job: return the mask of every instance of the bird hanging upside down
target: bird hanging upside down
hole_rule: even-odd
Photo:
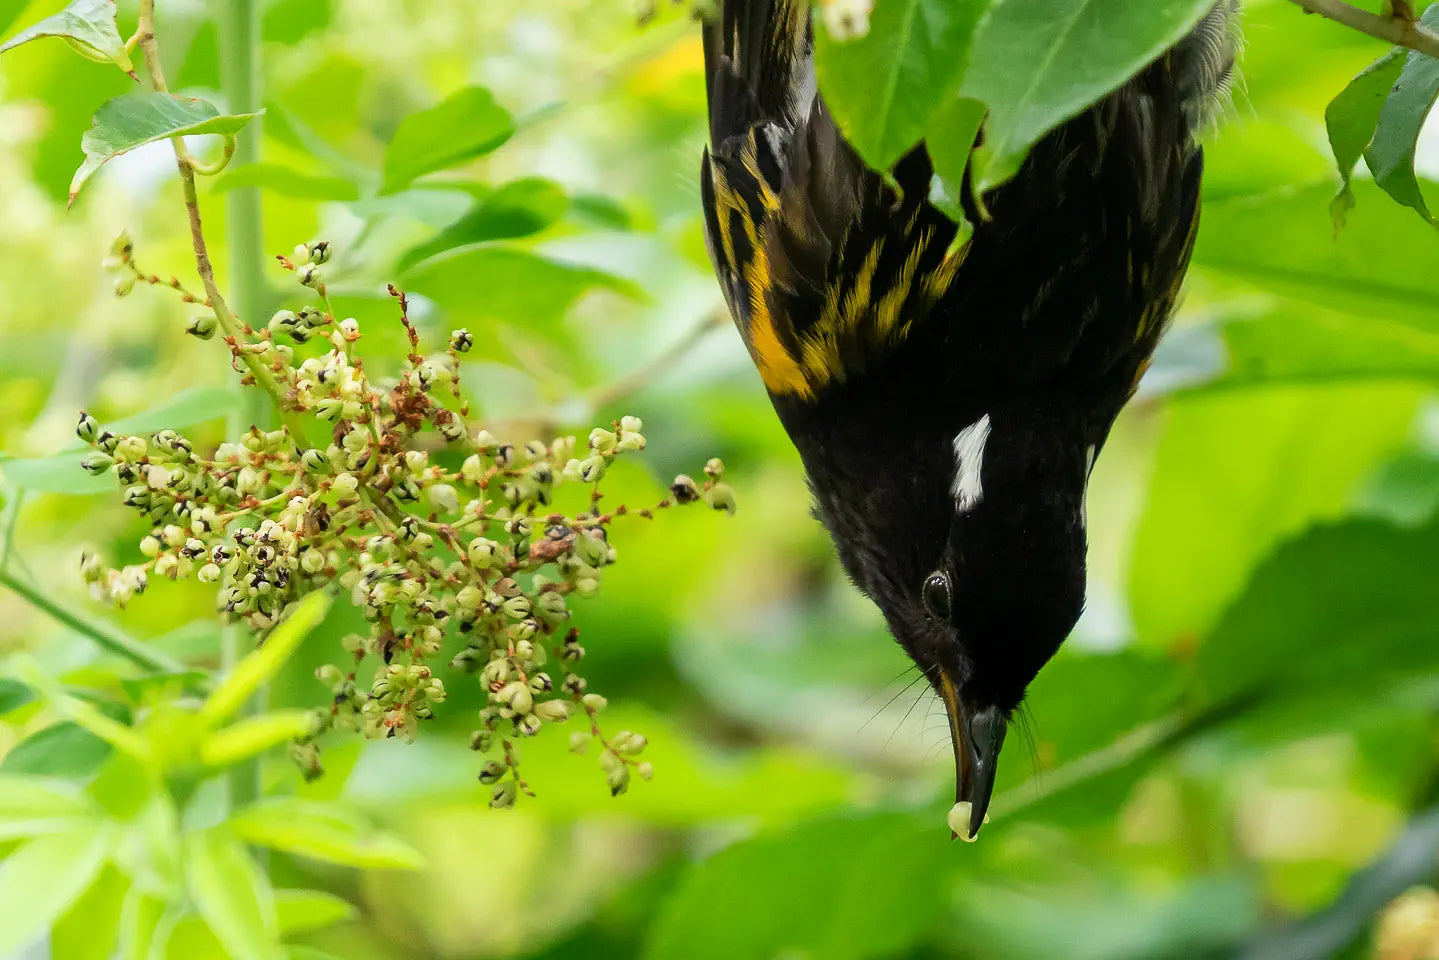
[[[970,802],[969,836],[983,823],[1007,726],[1039,669],[1054,655],[1080,615],[1085,593],[1085,493],[1094,462],[1117,415],[1136,388],[1174,307],[1197,232],[1202,157],[1194,133],[1233,69],[1235,0],[1221,0],[1188,36],[1118,90],[1043,138],[1014,179],[986,197],[988,220],[967,208],[975,232],[955,251],[956,226],[927,201],[932,169],[922,143],[895,165],[893,189],[847,145],[816,89],[808,0],[725,0],[703,32],[711,135],[701,172],[708,244],[722,290],[783,425],[803,458],[817,510],[851,579],[879,606],[892,632],[946,705],[956,765],[956,802]]]

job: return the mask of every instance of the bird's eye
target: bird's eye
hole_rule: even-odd
[[[935,571],[926,578],[922,587],[921,599],[928,612],[937,619],[949,620],[951,612],[951,590],[949,578],[943,571]]]

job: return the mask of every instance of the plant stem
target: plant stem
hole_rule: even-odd
[[[258,0],[225,0],[217,14],[217,25],[222,44],[221,87],[232,113],[257,113],[261,104],[260,25]],[[228,232],[231,278],[230,289],[238,315],[256,325],[265,299],[264,256],[261,197],[257,188],[247,187],[231,191],[228,200]],[[228,801],[234,811],[257,800],[262,789],[258,756],[232,767],[227,773]],[[252,425],[267,427],[271,419],[263,394],[241,387],[242,403],[229,422],[229,439],[236,440]],[[230,671],[247,653],[249,634],[239,625],[228,626],[222,633],[222,667]],[[258,116],[238,135],[233,159],[242,165],[259,162],[262,134]],[[263,686],[247,703],[241,716],[251,716],[264,711],[268,697]],[[303,443],[303,435],[291,428],[292,437]]]
[[[1426,54],[1439,59],[1439,35],[1418,22],[1395,16],[1384,16],[1363,10],[1341,0],[1290,0],[1309,12],[1318,14],[1376,38]]]
[[[134,639],[106,622],[89,618],[60,604],[12,572],[0,570],[0,585],[12,591],[22,599],[63,625],[87,637],[106,650],[122,657],[147,670],[170,673],[181,673],[187,668],[177,660]]]

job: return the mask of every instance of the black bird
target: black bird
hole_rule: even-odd
[[[1197,230],[1202,159],[1194,134],[1232,73],[1238,0],[1223,0],[1180,42],[1115,92],[1044,137],[1013,180],[986,197],[988,220],[967,207],[973,235],[955,250],[956,226],[927,202],[932,169],[922,143],[895,165],[892,188],[848,146],[816,90],[808,0],[724,0],[703,30],[711,141],[701,168],[709,250],[726,300],[780,418],[803,459],[816,507],[850,578],[879,606],[891,631],[946,704],[956,763],[956,801],[971,801],[970,836],[983,822],[1007,725],[1037,672],[1054,655],[1082,612],[1086,581],[1085,491],[1093,464],[1118,413],[1133,393],[1173,310]]]

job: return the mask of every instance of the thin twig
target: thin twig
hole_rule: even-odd
[[[134,639],[106,622],[87,617],[63,606],[29,583],[8,571],[0,570],[0,585],[12,591],[22,599],[63,625],[87,637],[106,650],[122,657],[147,670],[170,673],[179,673],[188,669],[181,662]]]
[[[243,325],[230,309],[217,285],[202,226],[195,175],[197,163],[187,151],[181,138],[173,138],[173,145],[190,225],[191,243],[198,273],[215,316],[226,336],[240,342],[244,335]],[[154,89],[159,92],[169,92],[158,51],[155,29],[154,0],[140,0],[136,38]],[[271,372],[257,356],[242,350],[239,355],[257,385],[271,396],[284,424],[297,442],[302,442],[305,434],[298,418],[284,407],[284,396]]]
[[[1387,17],[1363,10],[1341,0],[1290,0],[1309,12],[1318,14],[1381,40],[1417,51],[1439,59],[1439,35],[1416,21],[1396,16]]]

